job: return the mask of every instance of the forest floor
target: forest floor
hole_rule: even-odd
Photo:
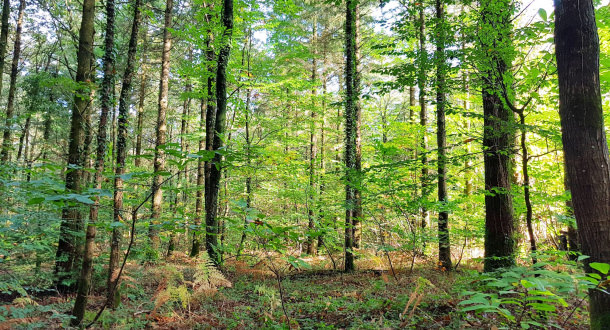
[[[256,258],[257,262],[248,263],[247,258],[226,260],[222,275],[205,262],[197,261],[178,253],[168,260],[154,264],[128,263],[122,280],[120,305],[115,309],[104,312],[93,328],[132,329],[152,328],[159,329],[215,329],[219,328],[242,329],[262,328],[273,329],[395,329],[400,328],[427,329],[497,329],[503,322],[500,315],[460,311],[461,293],[472,288],[479,281],[476,267],[464,265],[462,269],[454,272],[440,271],[431,261],[419,260],[411,270],[410,261],[394,257],[395,274],[383,267],[386,258],[374,255],[357,259],[358,272],[348,273],[333,270],[330,261],[323,257],[305,258],[312,268],[299,271],[273,258]],[[45,291],[32,291],[29,298],[16,298],[0,294],[0,329],[37,328],[59,328],[67,324],[74,296],[47,295]],[[574,313],[568,308],[557,315],[569,318],[563,329],[586,329],[587,318],[584,306]],[[99,284],[90,297],[86,320],[91,321],[104,302],[103,279],[101,275],[95,280]]]

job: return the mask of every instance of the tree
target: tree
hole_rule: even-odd
[[[79,33],[79,42],[77,58],[77,67],[75,81],[77,85],[75,92],[74,101],[71,117],[68,157],[65,187],[68,192],[80,193],[83,185],[83,168],[85,164],[86,152],[88,148],[86,135],[89,129],[87,125],[91,110],[91,100],[92,76],[91,64],[93,60],[93,50],[95,7],[95,0],[83,0],[82,17]],[[62,292],[74,291],[75,287],[73,279],[73,273],[82,253],[80,240],[77,234],[83,229],[83,217],[78,205],[68,199],[63,210],[58,246],[55,261],[55,286]]]
[[[101,110],[98,129],[96,158],[95,163],[96,170],[95,177],[95,185],[96,189],[101,189],[103,180],[104,162],[106,154],[108,114],[113,107],[114,100],[112,99],[114,84],[114,77],[115,49],[114,45],[115,23],[115,4],[114,0],[107,0],[106,5],[106,20],[105,51],[103,61],[103,72],[104,74],[101,87]],[[86,308],[87,298],[91,284],[91,280],[94,252],[94,248],[96,232],[96,223],[98,219],[99,205],[99,195],[90,208],[89,222],[87,226],[83,259],[80,276],[78,282],[77,295],[72,313],[74,317],[71,321],[71,325],[76,326],[82,322]]]
[[[118,125],[116,149],[116,162],[114,182],[113,222],[118,225],[122,220],[124,185],[123,175],[125,174],[126,161],[129,109],[135,67],[139,30],[142,19],[141,8],[141,0],[134,0],[133,8],[134,12],[131,33],[129,41],[126,67],[123,75],[123,79],[119,99]],[[119,261],[120,244],[121,232],[119,226],[113,226],[112,234],[107,286],[107,301],[112,305],[109,307],[115,307],[115,298],[117,287],[117,272]]]
[[[346,86],[345,95],[345,165],[346,191],[345,244],[345,264],[344,268],[346,272],[355,270],[353,250],[356,246],[357,237],[356,232],[359,219],[362,215],[361,208],[360,177],[361,173],[359,140],[360,136],[359,125],[360,117],[359,96],[357,56],[357,40],[358,0],[346,0],[345,48],[345,82]]]
[[[208,170],[210,175],[206,177],[206,202],[205,206],[206,210],[206,249],[211,260],[218,265],[221,261],[221,254],[218,248],[218,237],[219,231],[217,215],[219,186],[222,172],[222,157],[221,150],[226,127],[227,99],[227,68],[232,44],[233,22],[233,0],[223,0],[222,15],[221,20],[223,24],[223,31],[220,42],[221,46],[218,55],[216,71],[216,86],[215,94],[217,107],[214,122],[213,131],[208,131],[207,134],[213,134],[212,145],[214,156]]]
[[[579,242],[582,253],[589,256],[587,271],[592,273],[591,262],[610,263],[610,160],[604,125],[600,87],[599,64],[599,42],[595,17],[595,10],[592,1],[565,0],[567,1],[555,1],[555,41],[559,90],[559,111],[561,122],[565,162],[572,195],[572,201],[579,232]],[[589,291],[591,329],[605,329],[610,323],[610,295],[600,290]]]
[[[514,236],[515,228],[511,190],[511,150],[514,138],[512,121],[513,117],[512,111],[505,105],[502,96],[504,86],[510,86],[511,77],[508,68],[512,62],[511,27],[513,9],[512,0],[491,0],[480,2],[481,27],[479,31],[482,83],[482,92],[484,116],[484,135],[483,140],[485,175],[485,271],[491,271],[504,267],[508,267],[514,264],[515,241]]]
[[[0,35],[0,95],[2,94],[3,76],[5,64],[6,50],[8,42],[9,25],[10,9],[10,0],[4,0],[3,3],[1,20]]]
[[[163,198],[163,191],[161,186],[163,182],[163,171],[165,171],[165,151],[167,124],[167,113],[169,97],[170,54],[172,45],[172,38],[170,30],[172,20],[173,0],[167,0],[165,9],[163,35],[163,48],[162,52],[159,91],[157,121],[157,128],[155,145],[154,166],[154,176],[152,186],[151,220],[149,226],[149,237],[151,253],[156,254],[159,246],[158,226],[161,215],[161,211]]]
[[[445,46],[446,40],[445,9],[442,0],[436,0],[436,37],[437,85],[436,105],[437,121],[438,177],[438,200],[441,204],[442,209],[439,212],[438,226],[439,248],[439,265],[447,270],[452,270],[451,253],[451,249],[448,226],[448,215],[447,205],[448,201],[447,186],[447,172],[446,165],[447,161],[446,144],[447,145],[445,116],[447,100],[446,97],[446,63]]]
[[[7,163],[10,159],[10,152],[12,141],[12,132],[14,109],[14,105],[16,89],[16,82],[19,69],[19,63],[21,51],[21,38],[24,12],[26,5],[26,0],[20,0],[15,36],[13,55],[11,67],[9,92],[6,110],[6,122],[3,137],[2,151],[0,158],[0,162]],[[0,73],[0,81],[1,79],[1,71]]]

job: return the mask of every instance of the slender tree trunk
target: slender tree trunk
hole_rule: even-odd
[[[165,171],[165,152],[163,148],[166,143],[167,119],[167,114],[169,91],[170,57],[172,39],[170,30],[172,20],[173,0],[167,0],[166,3],[163,36],[162,67],[160,78],[158,105],[157,128],[155,149],[154,164],[154,177],[152,187],[152,193],[151,218],[148,235],[149,237],[151,253],[155,256],[159,247],[159,231],[158,227],[162,211],[163,191],[161,186],[163,179],[161,172]]]
[[[29,131],[31,125],[32,113],[28,112],[26,119],[26,121],[23,128],[22,133],[19,139],[19,146],[16,161],[20,161],[19,160],[23,154],[24,158],[24,163],[27,158],[27,147]],[[23,151],[25,148],[25,154]]]
[[[205,129],[206,134],[205,139],[200,138],[199,143],[199,152],[205,150],[209,152],[213,152],[213,144],[215,117],[215,98],[214,87],[215,83],[214,79],[214,67],[213,63],[215,54],[213,47],[213,31],[209,29],[205,40],[206,44],[207,74],[207,97],[202,98],[200,110],[200,130]],[[199,254],[201,246],[201,222],[203,210],[205,206],[207,213],[207,201],[210,187],[208,183],[210,179],[211,168],[212,164],[208,155],[205,155],[205,161],[202,157],[198,159],[197,181],[196,206],[194,224],[196,228],[193,234],[193,239],[190,256],[194,257]],[[213,17],[207,13],[206,20],[210,25]]]
[[[478,32],[487,36],[482,39],[481,47],[487,55],[484,64],[487,69],[483,73],[483,88],[482,92],[484,116],[484,135],[483,139],[485,174],[485,198],[486,214],[485,237],[485,271],[491,271],[504,267],[508,267],[514,264],[515,241],[514,236],[515,228],[511,190],[511,166],[512,148],[514,139],[513,118],[512,111],[505,105],[501,96],[503,87],[511,84],[505,82],[510,79],[508,68],[512,61],[507,54],[506,48],[512,47],[510,37],[512,30],[511,22],[513,10],[510,0],[481,1],[481,7],[482,29]],[[496,36],[491,41],[489,35]]]
[[[310,116],[310,122],[309,167],[309,176],[308,221],[308,229],[309,233],[307,243],[307,253],[310,255],[316,255],[316,248],[313,233],[315,225],[315,214],[314,210],[315,204],[315,178],[316,174],[315,167],[315,161],[317,154],[315,137],[316,135],[316,93],[317,65],[316,53],[317,29],[317,17],[314,16],[313,25],[312,41],[311,42],[313,59],[312,57],[311,81],[314,86],[311,91],[312,99],[312,106]]]
[[[14,111],[14,104],[16,89],[16,82],[18,74],[21,49],[21,37],[23,22],[24,11],[26,6],[26,0],[20,0],[14,45],[13,57],[11,67],[9,91],[6,112],[5,128],[3,134],[3,138],[2,151],[0,157],[0,162],[4,164],[10,161],[10,150],[12,147],[12,131]]]
[[[358,137],[357,119],[359,91],[356,85],[357,67],[356,51],[357,45],[357,32],[356,25],[358,0],[346,0],[345,50],[346,57],[345,76],[346,88],[345,99],[345,146],[346,188],[346,207],[345,230],[345,263],[344,270],[347,272],[355,270],[353,249],[355,248],[355,231],[354,229],[357,215],[359,193],[358,180],[359,173],[357,167],[357,143]]]
[[[142,166],[142,160],[141,156],[142,150],[144,110],[146,96],[146,92],[148,81],[148,32],[145,24],[142,30],[142,45],[140,87],[138,98],[136,132],[135,159],[134,163],[136,167]]]
[[[610,159],[604,125],[600,88],[599,65],[599,44],[593,2],[588,0],[555,1],[555,40],[560,98],[559,109],[566,166],[571,189],[574,212],[577,222],[582,253],[589,256],[587,268],[587,272],[593,272],[590,266],[591,262],[610,263]],[[610,295],[600,290],[590,290],[589,295],[590,300],[589,309],[592,329],[606,329],[610,323]]]
[[[2,76],[3,78],[4,69],[5,65],[6,51],[8,43],[9,24],[10,10],[10,0],[3,0],[3,4],[1,21],[0,36],[0,97],[2,93],[3,81]]]
[[[429,185],[429,173],[427,151],[428,153],[427,128],[427,95],[426,91],[427,79],[427,58],[425,28],[425,14],[423,4],[420,4],[419,15],[419,63],[418,86],[419,92],[420,118],[421,134],[420,138],[421,160],[421,196],[422,200],[421,215],[421,227],[424,229],[429,221],[429,212],[425,206],[426,200],[430,192]],[[421,251],[425,251],[425,241],[424,246]]]
[[[112,229],[111,247],[107,285],[107,297],[112,309],[117,307],[118,268],[119,262],[121,231],[119,225],[124,219],[122,215],[124,211],[123,206],[124,182],[123,177],[125,170],[126,163],[129,108],[136,62],[138,36],[142,18],[141,12],[142,0],[134,0],[133,10],[134,10],[131,34],[129,42],[126,67],[123,75],[123,79],[119,98],[118,121],[116,152],[116,162],[114,184],[114,204],[113,221],[115,225]]]
[[[361,133],[361,110],[362,108],[360,99],[361,97],[361,75],[359,70],[360,66],[360,49],[359,45],[360,41],[360,16],[359,12],[360,0],[354,0],[355,4],[354,15],[355,22],[354,51],[354,71],[353,90],[355,93],[354,111],[355,121],[355,157],[354,162],[356,177],[355,175],[354,197],[355,207],[353,217],[353,230],[354,248],[359,249],[362,244],[362,221],[363,217],[362,198],[362,177],[361,152],[362,148]]]
[[[98,130],[95,166],[96,169],[94,186],[98,190],[102,188],[105,154],[106,156],[107,136],[108,113],[114,109],[114,104],[113,95],[115,75],[114,71],[115,53],[114,45],[115,25],[115,4],[114,0],[106,0],[106,7],[105,53],[103,60],[103,78],[101,88],[101,109]],[[89,222],[87,226],[83,259],[80,276],[78,280],[78,288],[77,295],[72,313],[74,317],[71,321],[71,326],[77,326],[82,322],[86,309],[88,295],[91,284],[91,279],[93,263],[95,238],[96,234],[96,223],[98,219],[99,200],[99,196],[95,198],[94,204],[90,207]]]
[[[327,80],[328,80],[326,72],[327,68],[327,44],[324,42],[323,53],[323,68],[324,72],[322,77],[323,81],[322,103],[322,114],[320,132],[320,140],[319,144],[320,156],[319,188],[318,205],[318,222],[322,230],[326,227],[324,219],[325,218],[323,206],[324,204],[323,197],[325,189],[325,139],[326,117],[326,108],[327,86]],[[322,231],[318,237],[318,243],[317,241],[318,250],[324,243],[324,231]]]
[[[94,23],[95,13],[95,0],[83,0],[83,7],[81,25],[79,33],[79,44],[77,60],[76,82],[78,86],[76,90],[71,120],[71,127],[69,137],[69,149],[66,176],[66,191],[79,194],[83,184],[83,168],[85,164],[87,146],[86,142],[89,128],[86,124],[89,119],[91,110],[92,93],[88,91],[91,87],[91,65],[93,56]],[[69,292],[75,289],[74,282],[69,282],[75,279],[74,271],[77,266],[74,262],[79,259],[78,253],[81,240],[79,236],[74,234],[82,230],[84,221],[78,205],[67,205],[62,212],[62,219],[54,272],[56,277],[55,284],[60,292]]]
[[[524,199],[526,207],[526,224],[528,232],[530,244],[530,251],[532,254],[532,262],[533,264],[537,263],[537,258],[535,254],[537,250],[532,221],[533,221],[533,209],[531,201],[530,191],[529,162],[528,148],[526,142],[526,135],[525,116],[523,112],[519,112],[519,116],[521,129],[520,144],[522,157],[522,166],[524,185]]]
[[[442,205],[439,213],[438,226],[439,248],[439,260],[440,266],[447,270],[451,270],[452,268],[450,239],[448,225],[448,218],[449,214],[447,208],[448,204],[447,183],[447,172],[446,137],[445,110],[447,102],[446,95],[447,90],[446,81],[446,57],[445,52],[446,32],[444,6],[441,0],[436,0],[437,36],[437,46],[436,50],[437,64],[437,93],[436,100],[437,120],[438,180],[438,200]]]
[[[209,180],[206,180],[206,188],[208,195],[206,195],[206,249],[210,258],[214,263],[219,264],[221,259],[221,251],[218,250],[218,238],[219,230],[217,217],[218,207],[218,199],[219,187],[223,167],[221,163],[223,158],[218,152],[223,146],[223,141],[226,125],[227,99],[227,69],[232,43],[233,17],[233,0],[223,0],[222,16],[222,20],[224,30],[222,35],[221,46],[218,56],[216,72],[216,92],[215,90],[217,108],[214,120],[214,131],[212,147],[215,153],[210,167]]]
[[[568,246],[569,256],[567,257],[571,260],[577,260],[580,250],[578,242],[579,241],[578,236],[577,227],[573,224],[569,224],[567,232]],[[563,168],[564,166],[564,188],[566,192],[571,191],[566,165],[564,160]],[[571,198],[566,201],[566,217],[574,217],[572,200]]]

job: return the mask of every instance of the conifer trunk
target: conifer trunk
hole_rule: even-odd
[[[146,91],[148,80],[148,59],[147,55],[148,49],[148,32],[145,24],[143,27],[142,45],[141,68],[140,85],[138,99],[137,111],[135,155],[135,159],[134,163],[136,167],[141,166],[142,162],[141,154],[142,152],[144,110],[146,95]]]
[[[9,24],[10,10],[10,0],[3,0],[2,15],[1,19],[0,38],[0,97],[2,93],[3,81],[3,76],[5,64],[6,51],[8,43]]]
[[[153,257],[157,256],[160,241],[159,238],[159,225],[162,211],[163,191],[161,186],[164,180],[162,173],[165,169],[165,152],[163,149],[166,143],[167,121],[167,114],[169,91],[170,57],[172,42],[172,38],[170,30],[172,20],[173,0],[167,0],[165,9],[163,35],[163,48],[161,61],[162,67],[161,67],[159,91],[158,102],[157,125],[154,161],[154,177],[152,185],[152,194],[151,217],[148,234],[150,245],[150,252]]]

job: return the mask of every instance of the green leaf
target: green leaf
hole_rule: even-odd
[[[538,12],[539,16],[541,17],[543,21],[546,21],[548,17],[547,14],[546,10],[542,8],[540,8]]]
[[[75,195],[75,199],[80,202],[84,204],[90,205],[95,203],[95,202],[86,196],[79,195]]]
[[[46,199],[43,197],[37,197],[30,199],[27,204],[30,205],[36,205],[41,203]]]
[[[589,265],[591,268],[596,270],[603,274],[607,275],[610,270],[610,265],[605,263],[601,263],[593,262],[595,263],[590,263]]]

